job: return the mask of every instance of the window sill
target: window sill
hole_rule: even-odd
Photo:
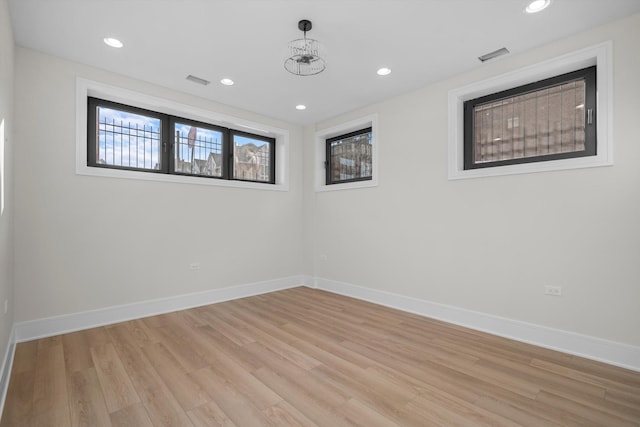
[[[240,188],[279,191],[289,191],[288,185],[277,184],[250,182],[235,180],[228,180],[213,178],[156,173],[95,167],[81,165],[76,168],[76,175],[112,178],[129,179],[160,182],[168,182],[184,184],[193,184],[209,186]]]
[[[361,188],[376,187],[378,184],[372,180],[368,180],[364,181],[361,181],[345,183],[340,183],[321,186],[315,189],[318,192],[334,191],[339,190],[344,190]]]

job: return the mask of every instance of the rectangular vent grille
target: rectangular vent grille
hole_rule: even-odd
[[[195,83],[200,84],[205,86],[211,83],[210,82],[210,81],[191,75],[187,75],[186,79]]]
[[[481,62],[485,62],[486,61],[509,53],[509,51],[507,48],[503,47],[503,48],[497,50],[486,54],[481,56],[478,58]]]

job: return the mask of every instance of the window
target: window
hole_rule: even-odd
[[[116,169],[122,169],[155,173],[192,176],[275,184],[275,139],[242,132],[211,124],[187,119],[91,97],[88,97],[88,115],[87,166]]]
[[[145,110],[90,98],[89,101],[88,122],[91,122],[88,147],[88,163],[92,166],[110,167],[134,170],[139,170],[159,172],[166,170],[166,162],[162,162],[162,149],[167,140],[163,140],[163,129],[167,129],[167,121],[165,116]]]
[[[472,81],[465,85],[449,90],[448,97],[448,179],[453,180],[530,173],[609,166],[613,165],[613,98],[613,43],[608,41],[596,45],[587,47],[501,74],[477,81]],[[503,92],[595,66],[595,82],[597,89],[597,94],[591,118],[593,123],[591,130],[595,135],[595,154],[590,153],[576,156],[570,153],[556,158],[537,159],[522,162],[517,159],[505,159],[504,163],[491,165],[496,167],[481,166],[473,168],[465,168],[465,102]],[[585,136],[586,148],[590,141],[588,125]],[[517,118],[518,127],[522,126],[522,117]],[[533,145],[529,145],[530,154],[533,154]],[[493,139],[502,137],[494,135]],[[585,116],[585,124],[589,118]],[[510,126],[515,124],[513,119]]]
[[[314,165],[314,177],[315,191],[319,192],[348,190],[373,187],[378,186],[378,168],[379,158],[378,154],[380,145],[377,114],[371,114],[318,130],[315,134]]]
[[[596,155],[596,67],[587,68],[464,102],[464,169],[471,169]]]
[[[346,134],[326,139],[326,185],[367,180],[372,180],[372,127],[367,128]]]
[[[179,174],[223,178],[224,141],[225,129],[216,127],[202,123],[181,119],[171,119],[171,133],[174,138],[171,160],[172,164],[170,169],[172,173]]]
[[[271,177],[275,176],[274,148],[273,144],[270,140],[250,134],[237,131],[231,131],[231,136],[233,147],[233,160],[232,167],[234,179],[262,182],[270,182]]]

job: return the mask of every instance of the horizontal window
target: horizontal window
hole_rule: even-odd
[[[275,184],[275,139],[242,132],[206,123],[160,113],[88,96],[87,153],[87,166],[142,171],[146,172]]]
[[[467,101],[464,106],[464,169],[470,169],[492,167],[525,163],[556,160],[596,155],[596,66],[580,70]]]
[[[450,90],[448,94],[448,176],[451,180],[609,166],[613,165],[613,99],[613,43],[608,41],[533,64]],[[468,101],[475,101],[476,113],[483,118],[489,114],[490,120],[485,121],[475,116]],[[580,80],[584,81],[584,107],[581,100],[583,88]],[[577,70],[586,74],[570,76]]]

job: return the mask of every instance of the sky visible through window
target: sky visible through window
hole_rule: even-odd
[[[163,141],[173,144],[171,152],[173,165],[172,172],[194,175],[218,177],[223,176],[226,161],[223,156],[224,141],[227,130],[204,124],[200,126],[191,122],[174,121],[171,129],[162,129],[164,119],[104,106],[97,106],[97,122],[96,163],[111,166],[158,171],[166,170],[167,165],[163,165]],[[271,142],[245,135],[233,134],[231,148],[234,160],[234,178],[262,181],[271,181]],[[163,136],[163,132],[173,132],[173,134]]]
[[[234,135],[234,143],[238,146],[242,146],[251,143],[255,145],[255,146],[259,148],[266,144],[268,144],[268,142],[262,140],[250,138],[251,137],[246,137],[238,135]]]
[[[259,139],[233,134],[234,153],[233,174],[234,178],[267,182],[271,180],[271,166],[270,162],[271,156],[271,146],[269,142]]]
[[[97,155],[96,161],[100,164],[114,165],[126,167],[150,169],[160,169],[160,162],[159,157],[161,143],[160,139],[161,131],[161,123],[160,119],[104,107],[98,107],[98,117],[99,125]]]
[[[196,159],[205,160],[209,154],[209,152],[213,152],[217,154],[221,153],[222,132],[219,131],[200,127],[196,127],[195,146],[202,146],[206,145],[209,149],[206,153],[204,151],[200,150],[194,154]],[[184,139],[188,144],[183,143],[179,144],[179,150],[181,150],[178,157],[184,159],[189,159],[191,155],[190,148],[187,140],[190,132],[193,126],[181,123],[176,123],[175,126],[176,134],[180,134],[180,140]]]

